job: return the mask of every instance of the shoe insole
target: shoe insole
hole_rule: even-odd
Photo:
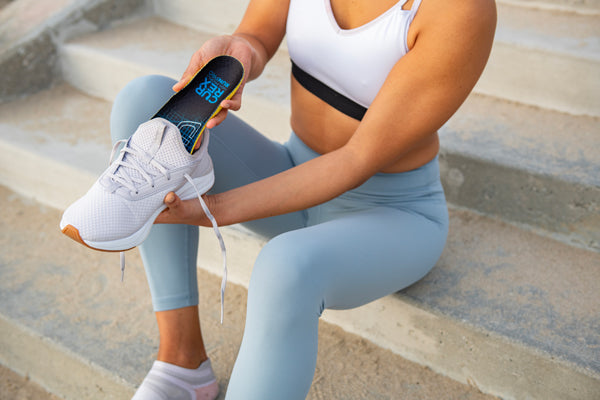
[[[244,68],[240,61],[231,56],[223,55],[212,59],[199,70],[183,89],[173,95],[152,118],[163,118],[175,124],[180,130],[185,148],[192,153],[206,126],[207,121],[218,113],[221,109],[220,103],[224,100],[232,97],[240,86],[244,75]]]

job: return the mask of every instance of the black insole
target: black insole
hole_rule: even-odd
[[[179,128],[185,148],[191,153],[205,128],[206,122],[220,111],[220,103],[224,100],[232,97],[241,84],[244,74],[244,68],[240,61],[231,56],[223,55],[212,59],[201,69],[196,74],[185,87],[171,97],[167,102],[152,118],[160,117],[170,121]]]

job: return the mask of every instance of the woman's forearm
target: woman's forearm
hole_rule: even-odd
[[[211,196],[209,201],[214,215],[220,225],[228,225],[287,213],[305,209],[317,205],[334,198],[364,182],[369,177],[363,170],[352,153],[343,148],[316,158],[286,171],[265,179],[225,192]]]

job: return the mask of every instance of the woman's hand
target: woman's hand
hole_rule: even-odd
[[[182,200],[172,191],[165,196],[164,202],[167,207],[164,211],[159,214],[155,221],[156,224],[182,224],[202,226],[211,226],[211,223],[205,214],[198,200],[199,199]],[[210,204],[210,196],[204,195],[203,197],[208,204]]]
[[[213,58],[220,55],[229,55],[234,57],[242,63],[245,71],[243,80],[235,95],[231,99],[222,101],[220,105],[222,108],[220,112],[208,121],[206,127],[209,129],[213,128],[222,122],[226,117],[228,110],[238,111],[241,107],[241,101],[243,89],[247,81],[253,66],[253,54],[255,51],[249,41],[243,37],[238,35],[226,35],[216,37],[209,40],[197,51],[193,55],[186,70],[183,74],[179,82],[173,86],[173,91],[179,91],[186,85],[201,68]]]

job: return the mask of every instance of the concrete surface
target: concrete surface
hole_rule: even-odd
[[[498,22],[493,49],[485,70],[475,89],[476,92],[516,102],[578,115],[600,116],[600,82],[597,78],[600,71],[600,26],[597,15],[584,15],[554,10],[545,10],[534,7],[511,6],[498,1]]]
[[[498,2],[506,4],[523,6],[526,7],[537,8],[547,10],[555,10],[564,11],[586,15],[600,15],[600,0],[499,0]]]
[[[22,377],[6,367],[0,366],[0,400],[60,400],[60,398],[49,393],[37,384],[29,379],[29,377]]]
[[[0,9],[0,70],[0,102],[9,101],[51,86],[60,78],[57,62],[57,45],[71,36],[103,28],[115,20],[136,11],[141,12],[145,4],[145,0],[50,0],[42,2],[34,0],[15,0]]]

